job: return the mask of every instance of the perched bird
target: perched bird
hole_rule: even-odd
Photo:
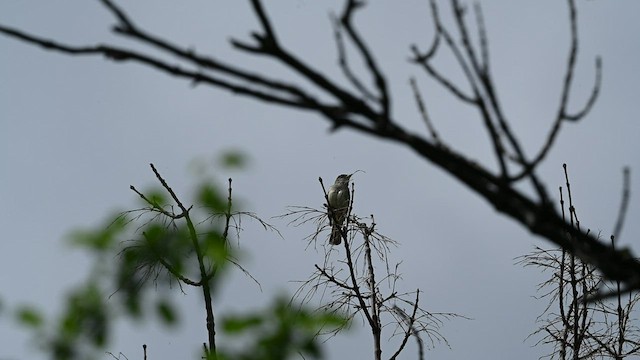
[[[350,201],[349,186],[349,182],[351,175],[341,174],[337,178],[334,184],[329,189],[328,193],[327,193],[330,210],[329,214],[332,227],[329,243],[333,245],[337,245],[341,243],[342,236],[341,233],[341,228],[346,218]]]

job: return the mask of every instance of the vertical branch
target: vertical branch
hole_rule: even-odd
[[[360,287],[355,272],[355,268],[356,266],[353,260],[350,246],[346,233],[348,228],[354,201],[355,189],[352,188],[349,207],[345,225],[342,231],[343,240],[348,267],[353,290],[360,306],[365,315],[373,334],[374,342],[374,355],[376,360],[380,360],[381,352],[380,334],[381,328],[379,325],[379,318],[378,309],[374,301],[376,293],[373,289],[370,294],[372,301],[371,308],[367,306],[365,297],[360,290]],[[369,251],[369,266],[372,266],[370,260],[371,260]],[[375,289],[375,284],[369,286]]]
[[[579,360],[579,351],[581,343],[581,338],[579,335],[579,321],[580,317],[579,304],[578,281],[576,275],[576,268],[575,255],[570,253],[569,273],[570,277],[571,303],[569,315],[570,324],[572,327],[573,339],[571,347],[573,352],[573,360]],[[572,196],[568,174],[567,165],[563,164],[568,197],[569,201],[569,209],[570,223],[572,227],[579,228],[579,222],[577,218],[575,208],[572,201]]]
[[[621,234],[628,207],[630,196],[630,168],[626,166],[623,170],[623,177],[622,196],[619,210],[615,226],[613,231],[612,246],[614,239],[619,239]]]
[[[568,0],[569,7],[571,43],[566,72],[561,95],[560,107],[557,116],[557,125],[561,122],[563,117],[566,115],[566,111],[571,85],[573,80],[573,76],[577,55],[578,48],[577,31],[577,12],[574,0]]]
[[[380,360],[382,352],[381,349],[381,329],[382,329],[380,317],[380,306],[378,292],[376,286],[375,273],[372,260],[369,229],[364,229],[363,233],[365,250],[365,262],[369,273],[367,277],[371,294],[370,299],[371,312],[373,321],[371,328],[374,340],[374,357],[376,360]]]
[[[425,123],[430,134],[435,144],[442,144],[438,134],[429,117],[423,100],[417,85],[416,79],[412,77],[410,80],[410,84],[413,91],[415,100],[419,111],[422,118]]]
[[[505,159],[505,149],[501,135],[498,131],[492,116],[491,106],[491,102],[487,100],[487,88],[485,79],[489,77],[483,70],[470,39],[464,17],[465,15],[465,10],[458,0],[452,0],[452,6],[455,20],[460,33],[463,48],[469,60],[471,69],[467,76],[475,94],[476,100],[476,105],[481,114],[485,127],[489,133],[502,178],[509,178],[508,168]],[[486,46],[486,38],[481,44],[481,46]],[[485,31],[482,26],[481,31]],[[486,48],[482,53],[486,53]],[[494,114],[497,109],[493,109]]]
[[[480,4],[476,2],[474,5],[474,11],[476,15],[476,20],[478,28],[479,39],[480,43],[481,58],[482,60],[481,64],[482,75],[489,77],[489,59],[488,42],[488,38],[486,34],[486,28],[484,23],[484,19],[482,14],[482,10]]]
[[[625,340],[624,331],[626,327],[625,320],[624,311],[622,307],[622,295],[621,290],[620,281],[616,281],[616,291],[617,309],[616,314],[617,312],[618,323],[617,354],[622,354],[623,349]],[[610,239],[612,248],[615,248],[615,237],[613,234]]]
[[[473,45],[471,43],[470,37],[468,33],[464,18],[465,10],[458,0],[453,0],[452,5],[454,13],[454,17],[456,21],[458,29],[460,30],[460,34],[464,49],[466,53],[475,74],[480,75],[483,73],[475,52]]]
[[[347,265],[351,282],[352,288],[359,304],[371,328],[375,328],[375,323],[374,317],[376,314],[370,311],[365,301],[365,297],[360,290],[360,286],[359,286],[355,271],[355,264],[352,257],[352,253],[348,239],[346,229],[348,229],[355,195],[355,189],[352,187],[349,206],[344,228],[342,230],[343,242],[345,249],[345,255],[347,259]],[[320,177],[320,181],[324,192],[324,186]],[[328,198],[325,190],[325,196],[328,205]],[[331,210],[331,205],[327,207]]]
[[[566,359],[567,344],[568,336],[568,321],[566,311],[565,313],[564,298],[565,280],[564,280],[566,264],[566,257],[567,253],[564,247],[562,250],[558,283],[558,297],[560,317],[563,325],[562,337],[560,355],[562,360]],[[562,216],[563,221],[566,221],[565,215],[564,198],[563,200],[562,186],[559,189],[560,196],[560,200]]]
[[[388,121],[391,112],[390,107],[391,107],[390,98],[385,78],[377,65],[374,57],[365,43],[352,24],[351,20],[353,15],[356,10],[365,4],[359,0],[348,0],[341,17],[341,22],[344,27],[357,48],[373,78],[380,97],[378,101],[381,108],[381,119]]]
[[[351,285],[362,311],[364,312],[367,321],[373,330],[374,325],[374,321],[367,305],[365,301],[365,297],[361,293],[360,289],[355,272],[355,265],[353,261],[350,246],[348,241],[342,241],[344,242],[346,258],[347,258],[347,266],[349,270],[349,276],[351,280]]]
[[[206,312],[206,326],[208,334],[208,343],[209,347],[207,353],[215,359],[216,355],[215,330],[215,321],[212,302],[211,289],[209,281],[210,277],[207,273],[204,261],[204,255],[199,243],[198,236],[191,218],[190,219],[189,210],[182,203],[173,191],[159,173],[153,164],[150,164],[152,170],[162,185],[169,193],[181,210],[187,225],[194,250],[195,250],[199,268],[205,306]]]
[[[603,305],[603,312],[615,315],[615,321],[610,321],[605,315],[605,323],[607,332],[607,336],[598,342],[604,353],[613,359],[623,359],[637,356],[640,351],[640,329],[634,324],[629,322],[636,320],[631,318],[634,306],[640,301],[640,294],[629,292],[628,299],[623,299],[624,290],[620,281],[614,281],[613,290],[603,295],[601,293],[602,298],[596,296],[596,301],[601,301],[606,297],[614,297],[611,306]],[[615,250],[615,236],[611,235],[610,238],[611,248]]]
[[[334,31],[334,36],[336,44],[338,56],[338,62],[346,78],[362,95],[362,96],[370,101],[377,102],[378,100],[374,94],[370,92],[367,88],[358,78],[349,66],[349,63],[347,59],[347,54],[342,36],[340,21],[336,18],[333,19]]]
[[[412,312],[410,316],[403,310],[396,306],[393,308],[396,314],[405,322],[406,328],[405,334],[401,343],[397,350],[388,360],[395,360],[403,350],[409,338],[412,334],[415,338],[418,346],[418,360],[424,360],[424,345],[418,331],[415,327],[417,312],[419,305],[419,299],[420,291],[421,290],[417,289]]]
[[[261,0],[251,0],[254,11],[257,15],[262,25],[267,39],[275,44],[277,41],[275,33],[267,16],[260,1]]]
[[[570,276],[571,302],[570,309],[569,317],[570,315],[570,324],[572,328],[573,337],[571,347],[573,351],[573,360],[579,360],[580,337],[578,335],[579,331],[579,310],[578,305],[579,295],[577,290],[578,286],[578,282],[576,278],[576,269],[575,256],[571,253],[570,258],[569,272]]]
[[[585,343],[588,331],[588,324],[587,322],[590,315],[589,312],[587,297],[590,291],[588,277],[590,276],[587,266],[584,262],[580,261],[580,273],[581,295],[579,298],[581,311],[579,315],[580,315],[580,324],[579,333],[575,335],[578,336],[580,340],[580,346]]]
[[[229,178],[228,181],[229,186],[228,187],[228,197],[227,210],[225,213],[225,225],[224,229],[223,234],[222,236],[225,242],[225,247],[228,242],[228,234],[230,225],[230,221],[232,216],[232,178]]]

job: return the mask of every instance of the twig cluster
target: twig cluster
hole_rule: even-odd
[[[326,245],[323,264],[314,266],[315,270],[308,280],[303,281],[293,298],[307,304],[317,297],[320,304],[319,310],[345,314],[351,321],[359,315],[372,333],[374,348],[374,360],[382,359],[383,337],[383,329],[389,326],[393,327],[390,337],[400,336],[399,344],[388,359],[396,359],[408,343],[409,338],[413,336],[417,343],[419,358],[423,360],[425,347],[431,348],[437,343],[449,344],[446,339],[439,331],[445,320],[461,316],[453,313],[436,313],[427,311],[419,305],[421,291],[403,292],[396,289],[401,276],[398,271],[399,263],[392,267],[389,262],[389,250],[398,244],[395,241],[377,232],[374,218],[372,214],[368,222],[352,213],[355,192],[352,188],[347,220],[341,233],[343,237],[342,247]],[[326,211],[297,207],[283,217],[294,216],[292,223],[296,225],[306,224],[312,221],[316,223],[316,229],[307,239],[310,243],[327,242],[323,235],[330,226],[331,207],[326,205]],[[344,256],[334,259],[334,255],[344,250]],[[423,335],[428,339],[428,344],[424,346]],[[341,329],[335,329],[332,333],[336,333]]]
[[[536,320],[541,326],[529,336],[540,336],[536,344],[549,344],[554,349],[546,357],[553,359],[591,359],[607,357],[618,359],[640,354],[640,330],[632,316],[635,305],[640,301],[640,294],[636,292],[629,292],[626,297],[619,281],[607,282],[595,267],[582,261],[564,249],[548,250],[537,247],[533,252],[518,259],[523,266],[532,266],[552,273],[551,277],[538,285],[539,298],[545,298],[548,302],[545,310]],[[562,187],[560,187],[560,205],[563,216],[568,213],[570,224],[579,229],[580,223],[572,196],[567,168],[564,164],[566,185],[567,205]],[[628,203],[629,172],[625,170],[623,190],[623,204]],[[616,224],[623,224],[625,211],[621,210]],[[610,246],[615,247],[613,235]],[[622,225],[615,230],[619,233]]]

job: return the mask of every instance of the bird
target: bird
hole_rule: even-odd
[[[341,228],[347,216],[348,208],[350,203],[349,184],[350,177],[354,174],[341,174],[336,179],[335,183],[331,185],[327,194],[329,209],[330,207],[329,215],[332,226],[329,242],[332,245],[340,245],[342,238]]]

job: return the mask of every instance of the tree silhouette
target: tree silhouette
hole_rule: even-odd
[[[478,45],[473,43],[468,18],[468,9],[458,0],[451,0],[453,30],[445,26],[435,0],[430,1],[435,36],[431,44],[423,51],[419,45],[411,46],[412,62],[461,102],[477,110],[494,153],[494,158],[499,170],[493,173],[488,166],[456,150],[454,144],[447,144],[439,137],[427,114],[427,104],[420,96],[414,83],[418,106],[429,129],[429,136],[410,131],[393,117],[391,97],[386,78],[372,50],[354,23],[355,15],[364,8],[364,1],[346,0],[334,23],[340,65],[346,78],[355,90],[347,89],[288,50],[280,40],[263,4],[258,0],[252,0],[251,5],[262,30],[252,33],[252,41],[231,40],[231,45],[238,51],[275,60],[306,81],[304,85],[238,66],[170,42],[141,28],[112,0],[101,0],[102,5],[115,17],[114,34],[134,40],[181,61],[177,66],[158,53],[132,50],[116,45],[71,45],[37,36],[10,27],[0,26],[0,33],[51,50],[73,55],[101,55],[116,62],[137,62],[171,75],[231,92],[270,104],[308,111],[320,115],[331,124],[335,130],[349,129],[406,146],[421,158],[444,170],[485,199],[497,210],[520,224],[531,232],[549,240],[600,270],[609,279],[623,282],[623,291],[640,288],[640,264],[627,249],[612,248],[595,237],[568,224],[555,209],[537,169],[555,143],[563,124],[578,121],[585,117],[594,104],[600,90],[601,60],[595,59],[595,84],[583,107],[572,111],[568,109],[578,51],[577,14],[575,0],[568,0],[570,41],[558,109],[543,145],[534,151],[525,149],[502,107],[492,75],[487,36],[480,6],[474,6],[477,26]],[[451,50],[472,92],[467,92],[435,67],[431,60],[444,49]],[[347,42],[364,62],[373,85],[369,86],[352,71],[345,49]],[[530,191],[521,190],[523,183],[529,183]],[[197,70],[190,69],[187,65],[195,65]]]

